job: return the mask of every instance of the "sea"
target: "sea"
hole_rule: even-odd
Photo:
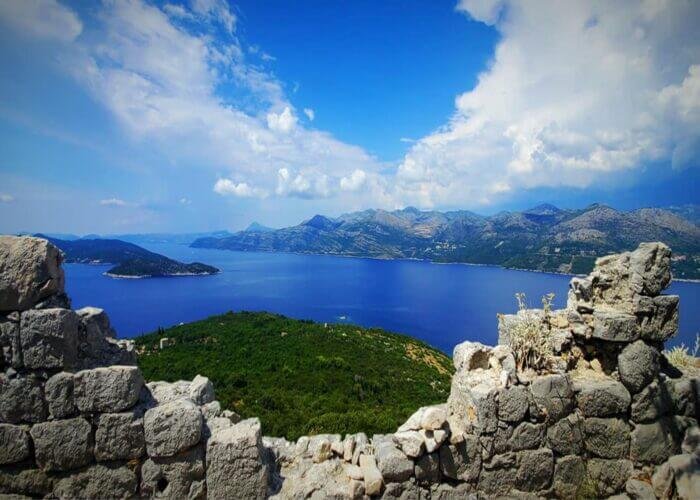
[[[517,309],[515,293],[523,292],[530,307],[540,307],[543,294],[554,293],[554,306],[558,308],[565,306],[570,276],[546,273],[504,269],[499,267],[459,264],[440,264],[414,260],[385,260],[319,255],[247,252],[191,248],[184,244],[142,244],[150,250],[184,262],[197,261],[215,266],[222,271],[217,275],[134,279],[115,279],[104,275],[111,265],[65,264],[67,290],[76,309],[88,305],[105,309],[120,338],[130,338],[165,327],[198,320],[229,311],[268,311],[299,319],[308,319],[320,322],[357,324],[366,327],[377,327],[418,338],[450,355],[455,345],[466,340],[495,344],[497,340],[497,313],[514,313]],[[666,292],[681,296],[679,333],[669,344],[693,346],[700,327],[700,283],[673,282]]]

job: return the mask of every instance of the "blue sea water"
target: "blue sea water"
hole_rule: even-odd
[[[564,306],[570,277],[560,275],[503,269],[496,267],[430,263],[422,261],[397,260],[393,261],[329,256],[242,252],[190,248],[184,245],[154,244],[145,245],[148,249],[182,261],[199,261],[219,267],[223,272],[210,276],[136,279],[113,279],[102,275],[110,266],[74,264],[65,265],[68,292],[75,308],[91,305],[105,309],[120,337],[132,337],[164,327],[197,320],[228,311],[265,310],[300,319],[310,319],[322,322],[347,322],[369,327],[374,326],[416,337],[450,354],[455,345],[464,340],[474,340],[495,345],[497,338],[497,313],[513,313],[516,309],[515,292],[525,292],[530,306],[539,307],[542,294],[555,293],[555,308]],[[700,329],[700,284],[674,282],[667,291],[681,296],[680,333],[672,343],[694,344],[696,334]]]

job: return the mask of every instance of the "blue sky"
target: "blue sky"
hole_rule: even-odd
[[[198,0],[73,2],[66,0],[5,0],[0,9],[0,231],[109,232],[194,231],[243,228],[253,219],[272,226],[290,225],[319,212],[331,215],[372,207],[393,209],[411,205],[426,209],[468,208],[482,213],[525,208],[544,201],[572,208],[600,201],[623,209],[698,202],[698,154],[700,147],[700,3],[689,1],[624,1],[612,3],[496,0],[307,2]]]

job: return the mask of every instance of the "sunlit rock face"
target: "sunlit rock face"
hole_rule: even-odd
[[[677,332],[679,298],[660,294],[670,281],[670,250],[661,243],[642,244],[636,251],[600,258],[590,276],[573,279],[565,310],[529,310],[499,318],[499,346],[465,342],[456,347],[453,358],[456,370],[447,403],[417,409],[394,433],[368,437],[364,434],[303,436],[295,442],[263,436],[258,419],[242,420],[216,402],[214,388],[206,377],[172,383],[143,381],[131,344],[118,341],[105,312],[91,307],[73,311],[65,294],[60,252],[49,243],[35,238],[0,237],[0,493],[10,495],[102,498],[162,497],[167,498],[444,498],[522,496],[569,498],[626,494],[633,498],[692,498],[700,489],[700,431],[697,424],[699,380],[695,371],[675,369],[663,355],[663,342]],[[535,355],[516,341],[527,335],[537,347]]]

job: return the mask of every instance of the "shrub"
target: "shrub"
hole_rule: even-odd
[[[696,368],[697,356],[700,350],[700,334],[696,334],[696,339],[694,348],[692,352],[683,344],[676,346],[669,350],[664,352],[665,355],[669,362],[677,368],[681,369]]]
[[[551,293],[542,297],[543,311],[542,315],[535,311],[527,308],[525,293],[519,293],[515,295],[519,309],[517,320],[510,323],[507,332],[510,346],[513,351],[518,368],[522,370],[528,368],[538,371],[546,367],[552,352],[550,338],[549,318],[551,314],[551,304],[555,295]]]

